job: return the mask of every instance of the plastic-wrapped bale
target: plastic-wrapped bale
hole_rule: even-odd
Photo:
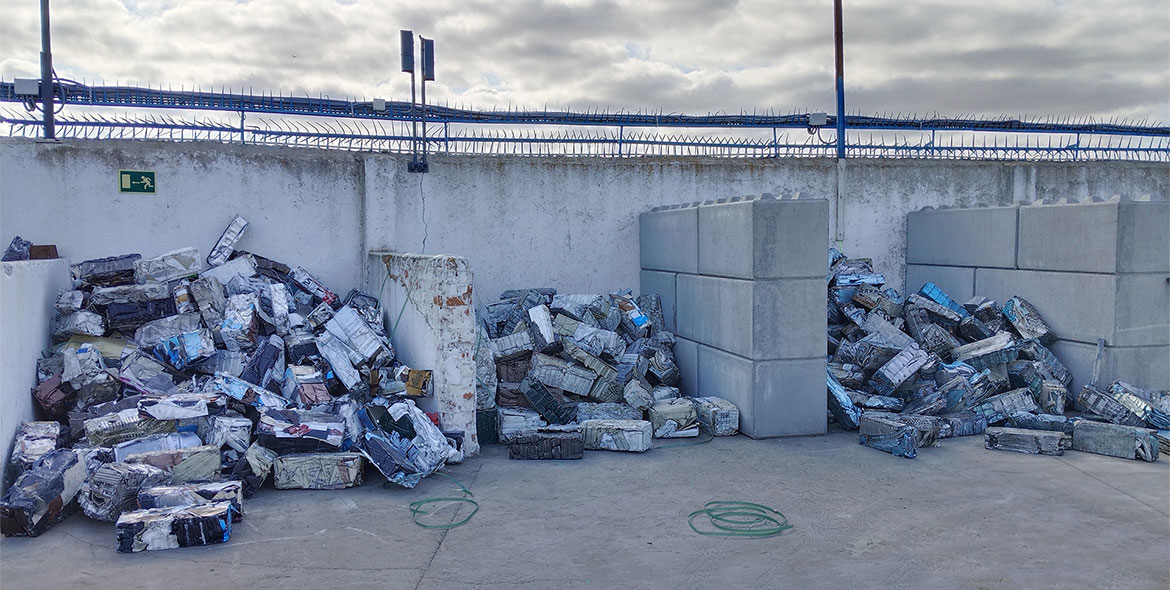
[[[451,460],[461,459],[461,452],[449,444],[447,438],[431,420],[410,400],[393,404],[388,408],[372,404],[364,407],[357,413],[364,430],[362,437],[355,446],[391,482],[410,488]]]
[[[509,459],[538,460],[570,460],[583,458],[584,446],[584,440],[581,426],[558,426],[556,427],[546,427],[518,433],[512,437],[509,446]]]
[[[216,266],[226,263],[234,250],[235,244],[239,241],[248,225],[248,221],[240,215],[235,215],[231,222],[227,226],[211,250],[206,259],[207,263],[211,266]]]
[[[928,354],[915,344],[904,349],[875,372],[870,384],[879,395],[890,395],[899,386],[914,375],[928,361]]]
[[[979,370],[1016,360],[1019,352],[1015,345],[1012,335],[1006,332],[1001,332],[992,337],[955,348],[952,352],[954,360],[964,362]]]
[[[123,410],[84,421],[85,434],[88,441],[95,446],[109,446],[154,434],[163,434],[175,431],[175,422],[171,420],[156,420],[146,417],[142,417],[136,406]]]
[[[976,413],[986,418],[989,424],[992,424],[1005,421],[1010,414],[1018,412],[1024,412],[1037,413],[1039,409],[1030,390],[1025,387],[990,397],[974,408]]]
[[[699,430],[698,416],[694,404],[690,398],[680,398],[657,401],[647,411],[648,418],[654,429],[654,438],[681,438],[698,436]]]
[[[134,276],[134,263],[141,258],[140,254],[134,253],[124,255],[83,261],[71,266],[71,270],[73,277],[93,286],[108,286],[129,284],[133,282]]]
[[[922,448],[939,446],[939,440],[942,436],[940,421],[932,416],[897,414],[882,412],[864,412],[861,417],[859,424],[860,434],[873,435],[892,434],[896,429],[891,428],[891,423],[900,424],[910,426],[915,429],[915,437],[914,442],[915,448]]]
[[[909,307],[921,309],[926,311],[932,322],[936,323],[948,330],[954,330],[959,326],[963,318],[963,315],[930,299],[919,294],[912,294],[907,297],[906,302]]]
[[[1035,414],[1024,412],[1015,412],[1008,417],[1008,423],[1011,428],[1047,431],[1056,431],[1071,435],[1077,419],[1070,419],[1063,415],[1043,414]]]
[[[717,397],[699,397],[693,399],[698,421],[704,429],[710,432],[715,436],[729,436],[737,433],[739,424],[739,410],[734,404],[727,400]]]
[[[229,501],[216,503],[141,510],[123,513],[118,519],[116,525],[119,552],[128,553],[150,550],[160,550],[223,543],[229,541],[235,509]]]
[[[336,450],[342,445],[346,427],[344,419],[340,416],[324,412],[290,409],[266,409],[261,414],[256,424],[255,433],[257,441],[263,446],[281,453],[302,452],[324,452]]]
[[[170,475],[161,469],[149,465],[114,462],[101,465],[87,480],[79,494],[79,503],[84,513],[92,519],[115,522],[123,512],[136,509],[138,493],[142,489],[170,483]]]
[[[1065,450],[1072,448],[1072,436],[1063,432],[1012,428],[1008,427],[988,427],[985,432],[985,449],[1010,451],[1029,454],[1053,455],[1058,456],[1063,455]]]
[[[548,426],[548,424],[540,414],[534,410],[525,408],[501,406],[498,408],[499,442],[503,444],[510,444],[514,436],[525,431]]]
[[[941,421],[949,425],[950,431],[950,436],[955,437],[973,436],[983,434],[987,427],[987,419],[973,412],[963,412],[959,413],[947,414],[939,417]]]
[[[61,426],[58,422],[48,421],[23,421],[17,428],[13,444],[13,451],[8,463],[9,475],[6,481],[15,481],[19,475],[30,468],[44,456],[58,447]]]
[[[1056,337],[1039,313],[1029,302],[1016,296],[1008,300],[1002,308],[1003,315],[1022,338],[1027,339],[1035,339],[1046,345],[1055,341]]]
[[[932,282],[926,282],[919,291],[919,294],[928,298],[936,303],[945,307],[958,314],[962,317],[966,317],[969,313],[966,309],[955,301],[940,288]]]
[[[478,436],[478,440],[481,445],[494,444],[499,444],[499,432],[498,413],[496,409],[479,410],[476,411],[476,431]]]
[[[889,431],[878,434],[859,434],[859,444],[887,452],[897,456],[908,458],[915,458],[917,454],[915,443],[917,438],[917,433],[914,427],[896,422],[883,419],[873,419],[882,421],[884,428]]]
[[[363,480],[362,455],[357,453],[295,453],[276,457],[274,464],[274,481],[276,489],[312,489],[319,490],[342,489],[361,485]]]
[[[603,450],[637,452],[645,452],[651,448],[653,435],[651,422],[643,420],[586,419],[580,423],[584,439],[584,449],[589,450]]]
[[[1083,410],[1115,424],[1130,426],[1144,426],[1144,419],[1124,404],[1107,393],[1090,384],[1085,384],[1077,398],[1078,407]]]
[[[1074,450],[1099,454],[1122,458],[1153,462],[1158,459],[1160,445],[1155,430],[1130,426],[1085,420],[1080,420],[1074,425],[1072,446]]]
[[[151,349],[166,340],[184,333],[196,331],[202,327],[200,313],[180,313],[175,315],[169,316],[148,322],[139,327],[134,334],[134,342],[143,348]]]
[[[231,503],[235,511],[233,515],[235,523],[243,519],[243,487],[241,481],[226,481],[222,482],[210,482],[168,486],[155,486],[141,489],[136,498],[141,509],[157,509],[227,502]]]
[[[573,421],[576,416],[575,408],[570,404],[563,404],[553,397],[546,387],[538,381],[532,380],[524,380],[520,386],[521,392],[533,407],[551,424],[567,424]]]
[[[28,470],[22,474],[0,500],[0,532],[7,536],[38,536],[53,524],[69,516],[77,507],[76,498],[87,475],[85,464],[77,452],[67,449],[59,449],[46,454]]]
[[[213,445],[205,445],[179,449],[153,451],[131,455],[125,458],[125,463],[141,463],[154,466],[170,473],[172,483],[179,484],[197,481],[217,481],[221,479],[220,471],[221,465],[219,448]]]
[[[897,412],[902,410],[905,405],[905,401],[897,397],[877,395],[872,395],[865,392],[848,389],[846,389],[847,393],[852,401],[858,406],[865,409],[873,409]]]
[[[577,420],[582,423],[588,420],[641,420],[644,412],[624,403],[602,403],[582,402],[577,405]]]
[[[152,435],[126,441],[113,446],[112,450],[115,461],[122,462],[132,455],[161,451],[167,451],[202,446],[203,442],[197,434],[190,432],[177,432],[173,433]]]
[[[859,426],[859,422],[861,415],[861,409],[855,405],[845,388],[836,379],[831,372],[827,372],[828,409],[841,427],[850,430],[856,430]]]

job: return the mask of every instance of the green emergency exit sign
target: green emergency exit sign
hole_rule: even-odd
[[[125,193],[139,193],[154,194],[156,191],[156,180],[154,171],[126,170],[119,170],[119,180],[120,192]]]

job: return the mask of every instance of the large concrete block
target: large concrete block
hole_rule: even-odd
[[[639,215],[639,235],[641,269],[694,273],[698,272],[698,209],[694,207],[687,208],[646,212]]]
[[[826,426],[825,362],[823,358],[770,361],[755,361],[706,346],[698,345],[699,395],[724,397],[736,405],[740,411],[740,431],[754,438],[824,434]]]
[[[806,358],[823,354],[826,309],[823,278],[758,281],[680,274],[677,278],[677,331],[680,336],[754,360],[765,360],[789,358]]]
[[[766,279],[823,277],[828,267],[824,252],[827,246],[828,224],[828,202],[820,199],[778,200],[771,198],[759,198],[753,200],[702,206],[698,208],[699,256],[699,272],[708,275],[742,278]]]
[[[932,282],[954,299],[961,303],[975,295],[975,269],[968,267],[942,266],[907,264],[905,291],[905,295],[918,292],[925,283]]]
[[[1115,347],[1107,346],[1103,351],[1101,372],[1099,383],[1107,385],[1115,380],[1121,380],[1145,389],[1164,390],[1170,389],[1170,346]],[[1052,345],[1051,350],[1069,369],[1073,376],[1070,392],[1079,392],[1083,385],[1091,380],[1096,356],[1096,346],[1092,344],[1061,340]]]
[[[674,332],[676,324],[676,273],[645,270],[640,272],[640,294],[656,294],[660,297],[667,330]]]
[[[1170,202],[1113,202],[1060,205],[1040,205],[1021,208],[1019,214],[1019,235],[1018,268],[1025,269],[1110,273],[1153,272],[1170,272]]]
[[[976,293],[1002,302],[1015,295],[1021,296],[1034,305],[1059,338],[1093,344],[1101,337],[1110,345],[1123,346],[1170,345],[1170,285],[1162,274],[1124,275],[991,269],[976,270]]]
[[[698,362],[698,349],[700,345],[693,341],[678,337],[673,348],[676,364],[680,372],[680,390],[683,395],[699,397]]]
[[[1012,268],[1016,267],[1017,229],[1017,217],[1018,207],[990,207],[992,208],[935,210],[929,209],[912,212],[907,215],[907,263],[981,267]]]

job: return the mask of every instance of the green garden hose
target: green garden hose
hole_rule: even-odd
[[[760,504],[738,501],[712,501],[705,504],[703,508],[688,514],[688,525],[699,535],[750,538],[761,538],[775,536],[792,527],[783,514],[769,507]],[[714,530],[702,530],[695,525],[695,519],[700,516],[706,516]]]

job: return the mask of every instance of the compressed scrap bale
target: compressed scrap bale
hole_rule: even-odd
[[[1105,392],[1090,384],[1085,384],[1077,398],[1078,408],[1091,413],[1115,424],[1130,426],[1144,426],[1144,419],[1132,411],[1125,405]]]
[[[573,421],[576,416],[575,408],[570,404],[560,403],[541,382],[533,380],[524,380],[520,386],[521,392],[533,407],[551,424],[567,424]]]
[[[600,403],[582,402],[577,405],[577,420],[582,423],[588,420],[641,420],[644,412],[624,403]]]
[[[954,360],[964,362],[979,370],[986,369],[1001,364],[1016,360],[1019,352],[1015,345],[1012,335],[1006,332],[1001,332],[992,337],[955,348],[952,352]]]
[[[527,331],[507,335],[490,340],[490,348],[492,352],[493,359],[498,363],[518,358],[532,353],[535,349],[535,345],[533,341],[531,333]]]
[[[1158,430],[1155,435],[1159,443],[1159,447],[1160,453],[1166,454],[1170,454],[1170,430]]]
[[[990,397],[974,408],[976,413],[988,419],[988,424],[992,424],[1005,421],[1013,412],[1029,412],[1034,413],[1040,411],[1030,390],[1025,387]]]
[[[1066,387],[1060,381],[1054,380],[1043,380],[1038,390],[1032,389],[1041,410],[1047,413],[1059,415],[1065,413],[1066,401],[1068,394]]]
[[[13,451],[8,463],[9,473],[8,481],[14,481],[22,473],[30,468],[43,457],[57,448],[61,432],[61,426],[58,422],[48,421],[23,421],[17,428],[13,444]]]
[[[63,383],[61,375],[56,375],[38,384],[32,391],[33,398],[45,413],[47,417],[58,419],[64,418],[74,405],[77,396],[67,382]]]
[[[832,373],[827,372],[828,408],[836,421],[845,429],[854,430],[858,428],[861,415],[861,409],[855,405],[847,391],[835,378]]]
[[[626,420],[593,419],[581,421],[584,440],[584,449],[589,450],[603,450],[637,452],[645,452],[651,448],[652,440],[652,426],[649,421],[641,420]]]
[[[363,478],[363,469],[362,455],[357,453],[297,453],[277,457],[274,463],[275,485],[277,489],[341,489],[361,485]]]
[[[197,275],[203,270],[203,261],[199,255],[198,248],[188,247],[171,251],[153,258],[135,260],[134,265],[134,273],[135,281],[139,283],[156,282],[164,283],[179,279]]]
[[[915,435],[914,444],[916,448],[922,448],[939,446],[938,440],[942,437],[940,420],[932,416],[908,414],[897,414],[885,412],[864,412],[861,417],[859,424],[859,433],[870,435],[891,434],[898,430],[891,427],[891,423],[910,426],[915,429]]]
[[[584,397],[590,393],[593,384],[598,375],[585,367],[569,363],[561,359],[538,353],[533,355],[529,375],[532,380],[538,381],[546,386],[555,388]]]
[[[478,437],[478,441],[481,445],[494,444],[499,444],[499,424],[498,420],[499,416],[496,408],[480,410],[476,410],[476,430]]]
[[[892,422],[888,425],[893,431],[879,434],[859,434],[859,444],[887,452],[905,458],[915,458],[917,454],[915,443],[918,434],[912,426]]]
[[[1154,407],[1144,399],[1134,393],[1135,388],[1122,382],[1114,382],[1106,391],[1107,395],[1151,427],[1157,429],[1170,429],[1170,415]]]
[[[116,526],[119,552],[128,553],[150,550],[159,550],[224,543],[230,538],[235,509],[229,501],[219,503],[141,510],[123,513],[118,519]]]
[[[1154,462],[1159,458],[1159,442],[1155,430],[1086,420],[1080,420],[1074,425],[1072,446],[1074,450],[1099,454],[1122,458]]]
[[[75,335],[84,336],[102,336],[106,330],[106,319],[99,314],[84,310],[57,317],[53,325],[53,338],[58,341],[66,340]]]
[[[222,449],[225,445],[240,453],[244,453],[252,443],[253,424],[250,419],[238,416],[215,416],[212,420],[211,430],[206,441]]]
[[[71,266],[71,272],[73,277],[93,286],[109,286],[129,284],[133,282],[134,272],[134,262],[141,258],[140,254],[136,253],[83,261]]]
[[[616,380],[607,380],[598,378],[594,383],[587,397],[592,400],[602,403],[620,403],[624,402],[624,386]]]
[[[226,481],[222,482],[210,482],[168,486],[155,486],[141,489],[136,498],[141,509],[151,509],[168,508],[229,502],[234,508],[233,519],[236,523],[243,519],[243,484],[239,481]]]
[[[448,442],[448,438],[411,399],[393,404],[387,408],[371,404],[362,408],[357,415],[364,430],[355,447],[391,482],[411,489],[422,479],[442,467],[445,462],[463,460],[456,441],[454,445]]]
[[[516,435],[522,432],[548,426],[548,424],[539,413],[534,410],[516,407],[501,406],[497,408],[498,414],[499,442],[503,444],[510,444]]]
[[[170,420],[157,420],[142,416],[136,406],[84,421],[85,436],[91,445],[108,447],[120,443],[155,434],[163,434],[175,431],[175,422]]]
[[[678,438],[698,436],[699,427],[697,413],[690,397],[657,401],[648,409],[647,416],[653,427],[655,438]]]
[[[852,401],[858,406],[865,409],[872,409],[894,411],[902,411],[905,405],[905,401],[901,398],[888,396],[876,395],[870,395],[866,393],[854,390],[848,389],[846,391]]]
[[[827,365],[828,370],[840,384],[847,388],[855,388],[864,387],[867,383],[866,373],[860,366],[848,363],[829,362]]]
[[[220,469],[221,465],[219,448],[214,444],[180,449],[153,451],[131,455],[125,458],[125,463],[142,463],[160,468],[170,473],[172,483],[178,484],[201,481],[217,481],[221,480]]]
[[[953,330],[957,328],[963,319],[963,315],[930,299],[919,294],[912,294],[907,297],[906,302],[910,308],[916,308],[926,311],[932,322],[936,323],[948,330]]]
[[[895,389],[914,375],[928,361],[928,354],[914,343],[900,352],[876,371],[870,384],[877,393],[888,396],[893,393]]]
[[[494,409],[496,405],[496,400],[498,377],[496,365],[490,342],[490,337],[484,327],[480,326],[477,329],[477,340],[473,355],[473,359],[476,364],[476,404],[477,410],[485,410]]]
[[[969,314],[977,319],[993,332],[998,332],[1003,326],[1004,320],[1000,305],[995,301],[982,296],[974,296],[962,305]]]
[[[343,417],[330,413],[306,410],[286,409],[266,409],[261,414],[256,424],[255,432],[257,441],[265,447],[281,453],[331,451],[339,448],[343,442],[346,426]]]
[[[584,440],[581,427],[573,427],[543,428],[519,433],[512,437],[509,447],[509,459],[538,460],[570,460],[583,458],[584,450]]]
[[[949,426],[950,432],[950,436],[957,437],[972,436],[983,434],[987,427],[987,422],[986,418],[973,412],[965,412],[961,413],[949,414],[939,417],[941,421]]]
[[[236,244],[242,236],[249,223],[246,219],[237,214],[227,226],[209,253],[206,259],[209,266],[217,266],[226,263],[233,252]]]
[[[77,507],[76,498],[86,477],[86,466],[77,452],[69,449],[59,449],[46,454],[27,471],[21,475],[0,500],[0,532],[7,536],[38,536],[53,524],[69,516]]]
[[[958,314],[962,317],[966,317],[968,313],[966,309],[955,301],[940,288],[932,282],[926,282],[919,291],[919,294],[928,298],[936,303],[945,307]]]
[[[1039,362],[1049,378],[1056,380],[1068,387],[1072,380],[1072,373],[1056,356],[1052,351],[1037,340],[1029,339],[1017,343],[1020,358]]]
[[[709,396],[693,398],[694,406],[696,410],[697,418],[702,427],[716,436],[731,436],[738,432],[740,414],[738,408],[731,402],[722,398]]]
[[[1012,413],[1008,418],[1008,424],[1013,428],[1034,430],[1057,431],[1072,435],[1077,419],[1070,419],[1064,415],[1042,414],[1035,414],[1024,412]]]
[[[1028,454],[1054,455],[1059,456],[1064,454],[1064,450],[1072,448],[1072,436],[1062,432],[1011,428],[1007,427],[988,427],[985,433],[985,449],[1011,451]]]
[[[647,410],[653,405],[654,401],[651,385],[644,380],[635,378],[629,381],[625,386],[623,390],[623,398],[626,403],[639,410]]]
[[[1003,315],[1022,338],[1027,339],[1035,339],[1046,345],[1050,344],[1056,340],[1056,336],[1049,327],[1035,308],[1028,301],[1016,296],[1008,300],[1002,309]]]
[[[197,434],[190,432],[177,432],[173,433],[153,435],[137,438],[114,445],[112,451],[115,461],[124,461],[132,455],[160,451],[167,451],[202,446],[203,442]]]
[[[207,388],[224,393],[233,399],[260,409],[270,408],[281,409],[287,407],[287,400],[257,385],[226,374],[218,374],[207,383]]]
[[[142,489],[169,483],[171,478],[167,472],[151,465],[114,462],[103,464],[90,475],[79,494],[79,503],[84,513],[92,519],[114,522],[125,511],[136,509],[138,493]]]
[[[562,342],[564,353],[590,370],[604,380],[613,380],[618,376],[617,369],[597,356],[579,346],[571,339],[564,339]]]
[[[1166,414],[1170,414],[1170,392],[1164,391],[1147,390],[1122,381],[1115,381],[1108,388],[1110,392],[1115,394],[1126,393],[1135,396],[1149,404],[1153,409]]]

